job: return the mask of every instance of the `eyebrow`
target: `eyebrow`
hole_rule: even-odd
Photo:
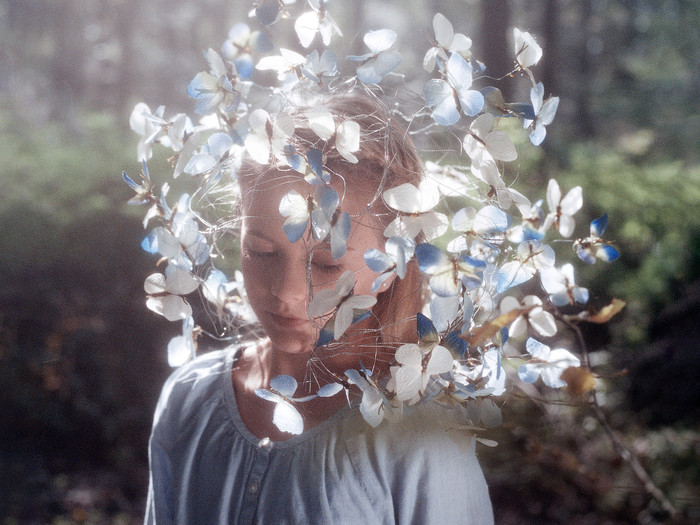
[[[246,235],[241,237],[241,247],[250,242],[260,244],[267,246],[274,246],[275,242],[263,233],[250,230],[246,232]]]
[[[272,242],[272,238],[271,240],[263,231],[259,231],[255,229],[246,229],[246,236],[251,235]]]

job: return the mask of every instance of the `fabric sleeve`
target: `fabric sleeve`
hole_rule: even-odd
[[[176,374],[173,374],[164,385],[155,411],[152,431],[149,441],[149,485],[145,517],[145,523],[149,525],[158,524],[172,524],[175,520],[175,515],[173,481],[172,464],[170,456],[171,447],[167,444],[173,437],[170,421],[172,414],[170,406],[173,402],[172,395],[176,381]]]
[[[186,490],[180,467],[193,454],[191,445],[201,436],[188,433],[191,428],[198,428],[202,420],[206,420],[216,405],[216,401],[220,395],[220,379],[227,376],[227,351],[214,351],[200,356],[174,371],[164,384],[155,410],[152,431],[149,442],[149,487],[145,519],[145,523],[158,525],[175,523],[179,518],[181,501],[183,496],[179,491]]]
[[[149,444],[149,485],[145,518],[145,523],[150,525],[155,524],[169,524],[174,523],[174,500],[172,470],[169,456],[155,435],[152,435]]]

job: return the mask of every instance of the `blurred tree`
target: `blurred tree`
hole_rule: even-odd
[[[510,0],[482,0],[480,4],[481,20],[478,43],[476,51],[479,59],[489,66],[486,74],[498,78],[510,72],[514,66],[511,47],[509,39],[512,29],[512,22],[510,12]],[[510,82],[505,82],[497,86],[503,93],[506,100],[511,100],[513,95]]]

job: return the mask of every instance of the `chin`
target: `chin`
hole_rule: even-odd
[[[271,315],[262,324],[267,336],[275,348],[286,353],[300,354],[305,353],[311,353],[318,337],[318,330],[307,320],[291,320],[281,319],[277,316]]]

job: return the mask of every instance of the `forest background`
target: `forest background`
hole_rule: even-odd
[[[165,104],[169,114],[193,109],[184,91],[194,74],[207,67],[201,52],[221,45],[232,23],[246,20],[250,2],[211,0],[0,0],[0,513],[1,523],[129,523],[141,520],[147,486],[147,442],[155,400],[168,373],[165,346],[180,329],[145,310],[143,280],[155,261],[138,247],[144,234],[138,212],[125,204],[131,192],[121,179],[121,170],[137,174],[136,137],[127,126],[134,103]],[[405,67],[420,67],[434,12],[441,12],[474,41],[474,54],[497,73],[512,69],[511,26],[532,32],[546,51],[535,71],[548,91],[562,98],[543,150],[523,149],[520,183],[542,198],[548,179],[555,178],[566,188],[581,184],[586,206],[579,216],[581,224],[608,212],[610,220],[606,235],[623,253],[615,263],[586,267],[577,280],[588,285],[598,307],[614,296],[626,301],[626,309],[608,325],[585,329],[610,425],[678,510],[677,521],[700,521],[700,57],[700,3],[693,0],[333,0],[330,9],[359,52],[364,31],[387,26],[397,31]],[[504,400],[505,425],[489,434],[500,446],[480,450],[499,523],[658,523],[669,517],[614,450],[588,405],[573,397],[568,405],[536,404],[516,392]],[[152,178],[164,181],[166,162],[151,164]]]

